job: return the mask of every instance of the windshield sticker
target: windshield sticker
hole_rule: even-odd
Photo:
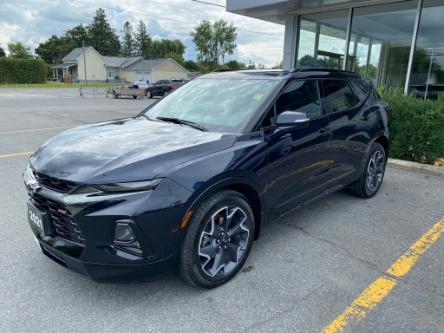
[[[263,95],[264,94],[257,93],[259,94],[255,94],[252,99],[255,101],[260,101],[262,99]]]

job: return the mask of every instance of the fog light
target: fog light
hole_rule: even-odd
[[[132,226],[133,222],[132,220],[119,220],[115,222],[114,238],[114,242],[115,246],[124,251],[135,254],[139,255],[143,254],[140,243],[136,239],[136,237]]]
[[[115,225],[114,238],[116,242],[123,243],[130,243],[135,241],[135,235],[133,230],[129,222],[131,221],[125,221],[121,220],[123,221],[117,221]]]

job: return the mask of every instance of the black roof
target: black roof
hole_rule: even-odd
[[[350,71],[326,68],[320,68],[302,67],[290,71],[286,70],[258,70],[254,69],[250,70],[219,70],[203,76],[209,78],[219,78],[246,79],[250,78],[269,79],[281,80],[291,78],[362,78],[357,74]]]

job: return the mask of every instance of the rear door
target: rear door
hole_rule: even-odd
[[[353,179],[359,170],[364,157],[369,139],[367,134],[362,126],[362,109],[364,102],[355,94],[347,80],[333,79],[327,79],[322,81],[322,97],[325,113],[328,114],[331,133],[332,134],[331,141],[330,155],[334,162],[334,168],[331,172],[331,177],[330,182],[338,182],[344,186]]]
[[[275,213],[279,215],[323,191],[326,178],[327,171],[331,164],[325,157],[330,137],[328,116],[322,113],[320,94],[318,80],[293,80],[284,90],[271,111],[264,119],[263,131],[267,142],[268,159],[269,163],[268,170],[269,185],[266,190],[267,201]],[[275,126],[276,116],[285,111],[305,112],[310,121],[304,128],[288,126],[282,127]]]

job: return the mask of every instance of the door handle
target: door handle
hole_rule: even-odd
[[[364,111],[364,112],[360,119],[364,121],[368,120],[374,112],[378,111],[379,108],[375,106],[376,107],[372,107]]]
[[[325,137],[330,136],[330,130],[325,128],[323,128],[318,131],[320,132],[318,132],[321,137]]]

